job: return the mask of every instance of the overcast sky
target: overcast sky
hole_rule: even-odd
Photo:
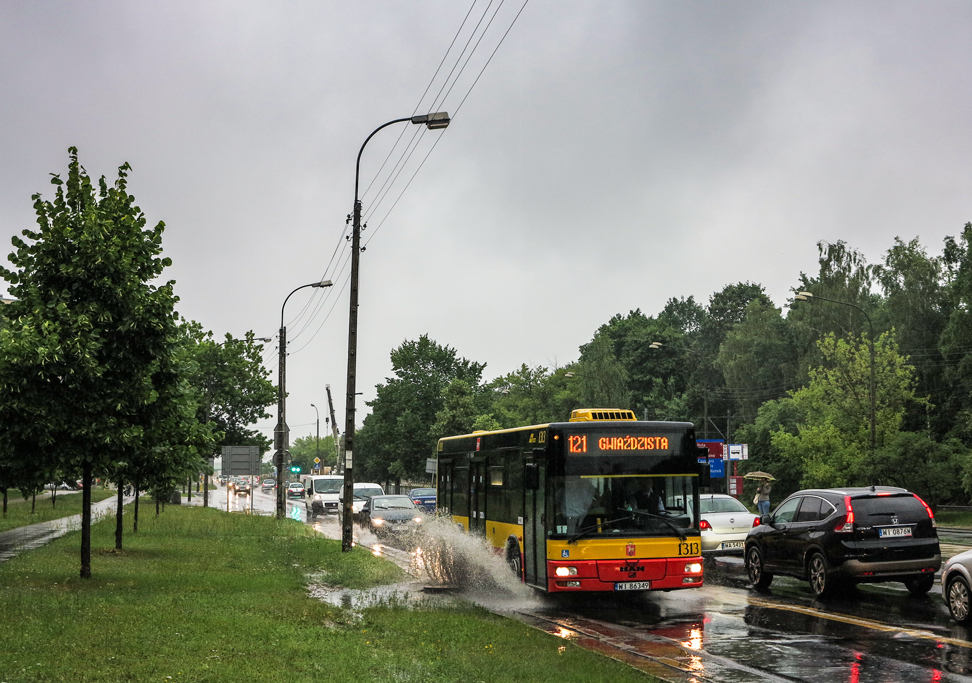
[[[500,46],[524,0],[425,2],[14,2],[0,2],[0,241],[34,225],[31,194],[53,195],[48,173],[66,174],[68,146],[75,145],[89,174],[114,178],[118,165],[131,163],[130,190],[151,222],[166,221],[165,247],[183,314],[215,332],[276,337],[283,300],[294,287],[328,276],[336,283],[327,300],[299,291],[287,304],[289,417],[292,438],[313,431],[314,403],[325,411],[328,382],[343,427],[348,315],[346,216],[353,209],[355,156],[368,133],[386,121],[437,108],[458,114],[445,132],[400,123],[377,134],[361,158],[367,249],[362,255],[359,321],[359,424],[375,386],[390,374],[389,350],[424,333],[486,366],[487,379],[527,364],[566,365],[609,317],[636,308],[655,315],[670,297],[695,296],[700,302],[733,281],[757,281],[781,307],[801,271],[816,271],[816,241],[843,239],[876,263],[897,237],[918,238],[934,253],[972,217],[972,5],[967,2],[581,2],[530,0]],[[379,189],[415,132],[418,146],[384,196]],[[276,340],[267,346],[268,367],[276,369]]]

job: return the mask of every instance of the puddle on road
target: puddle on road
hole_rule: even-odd
[[[310,596],[336,606],[356,612],[375,606],[393,606],[417,608],[456,604],[458,600],[479,605],[492,611],[511,611],[537,608],[541,603],[538,595],[512,573],[503,556],[483,539],[469,535],[445,516],[431,519],[420,535],[403,544],[410,556],[408,571],[419,578],[413,581],[365,590],[344,589],[328,586],[318,577],[308,576]],[[374,555],[381,556],[384,542],[356,526],[356,542],[371,547]],[[323,532],[318,523],[314,527]]]

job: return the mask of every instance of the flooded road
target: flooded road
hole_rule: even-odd
[[[814,599],[807,583],[778,576],[768,591],[760,593],[749,587],[741,559],[725,558],[706,568],[704,588],[617,596],[613,594],[556,596],[529,592],[497,596],[496,592],[467,592],[464,597],[591,649],[595,649],[665,679],[675,681],[805,681],[809,683],[866,683],[972,681],[972,631],[951,622],[937,583],[929,595],[915,598],[898,583],[863,585],[825,600]],[[401,564],[408,561],[409,553],[376,543],[355,527],[355,538],[378,554],[387,555]],[[308,522],[330,538],[339,538],[340,531],[333,515]],[[254,510],[269,515],[274,509],[273,496],[256,492]],[[288,515],[305,522],[304,500],[288,500]],[[230,510],[249,507],[249,499],[231,497]],[[225,489],[218,489],[222,496],[225,510]]]

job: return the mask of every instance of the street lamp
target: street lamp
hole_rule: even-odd
[[[317,432],[316,439],[316,456],[315,469],[320,467],[319,432],[319,413],[318,409],[315,404],[309,404],[315,408],[316,418],[316,428]]]
[[[876,392],[874,334],[873,325],[869,316],[861,307],[851,303],[824,297],[805,291],[801,291],[793,298],[797,301],[806,301],[811,302],[816,299],[854,308],[863,314],[868,323],[870,332],[869,339],[870,370],[869,389],[870,405],[869,409],[870,431],[870,448],[872,456],[876,448]]]
[[[285,463],[289,449],[289,431],[286,425],[286,329],[284,323],[284,312],[287,301],[295,292],[308,287],[323,288],[332,286],[331,280],[322,281],[303,285],[296,288],[287,295],[281,308],[281,320],[279,333],[278,390],[278,421],[275,431],[275,458],[277,466],[276,505],[277,519],[283,519],[285,515],[285,507],[284,489],[282,485]]]
[[[445,129],[451,120],[447,112],[437,112],[392,120],[378,127],[366,138],[357,155],[355,177],[355,194],[353,210],[352,248],[350,288],[349,333],[346,408],[345,452],[342,540],[342,552],[349,552],[352,547],[352,506],[353,474],[352,470],[355,421],[355,394],[356,366],[358,288],[358,269],[359,265],[361,221],[361,204],[359,192],[360,160],[366,145],[375,134],[382,129],[393,124],[404,122],[415,124],[425,124],[429,130]]]

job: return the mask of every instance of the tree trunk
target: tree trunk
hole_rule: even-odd
[[[92,467],[90,462],[83,463],[82,486],[81,541],[81,558],[80,579],[91,579],[91,509]]]
[[[3,511],[3,517],[7,517],[8,497],[8,492],[5,487],[2,492],[3,496],[3,501],[2,505]]]
[[[139,496],[140,495],[139,490],[137,482],[134,487],[134,494],[135,498],[134,505],[134,514],[133,533],[137,533],[138,529]]]
[[[160,501],[157,495],[155,498],[156,516],[158,517],[160,513]]]
[[[117,482],[118,488],[117,498],[116,519],[115,542],[115,550],[122,550],[123,545],[123,486],[120,480]]]
[[[57,489],[55,485],[52,485],[51,491],[52,507],[56,509],[56,503]]]
[[[36,490],[34,493],[33,491],[31,502],[32,502],[31,511],[31,515],[35,514],[36,494]]]
[[[187,479],[187,501],[191,501],[192,493],[192,482],[190,478],[188,481]]]

